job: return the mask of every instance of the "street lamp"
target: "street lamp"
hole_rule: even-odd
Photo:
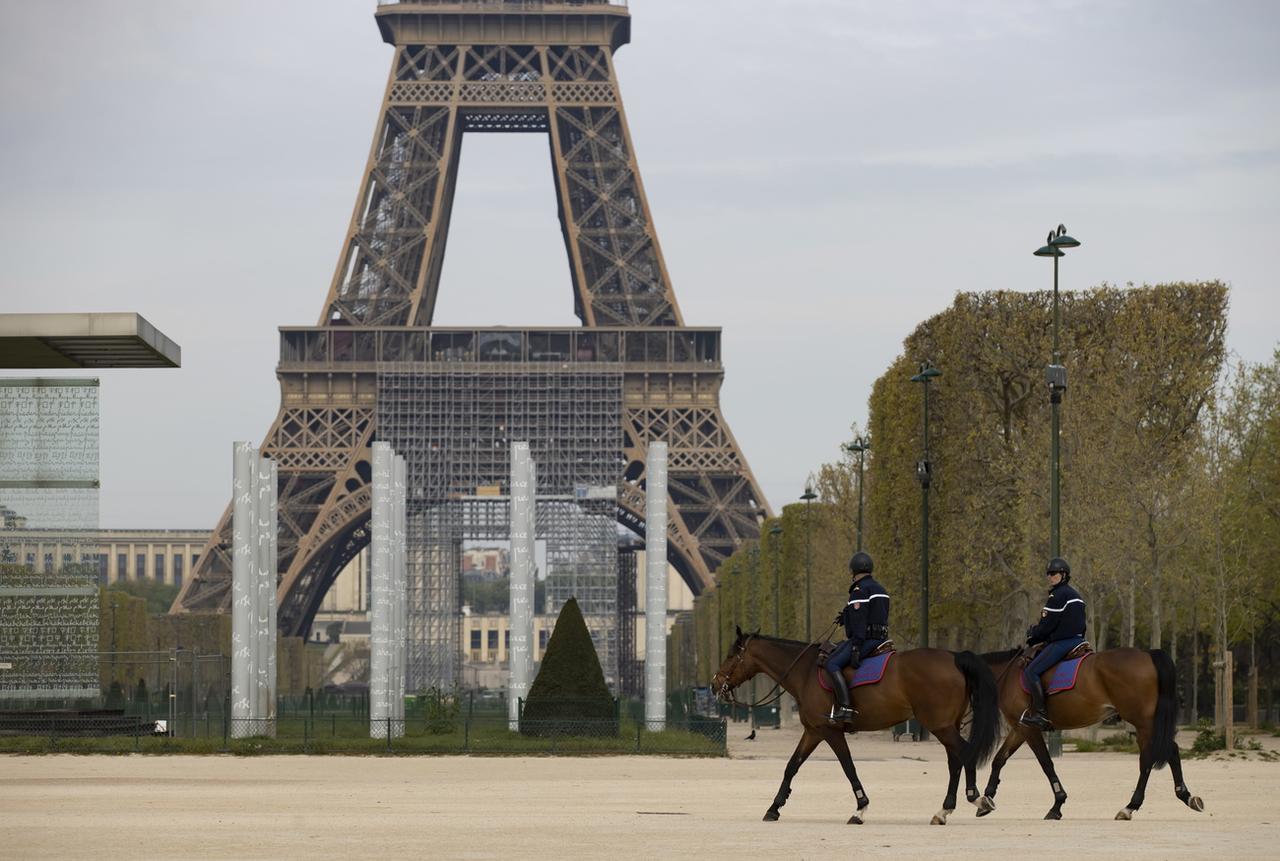
[[[863,551],[863,474],[865,453],[870,449],[869,439],[865,435],[855,436],[852,442],[844,444],[843,448],[849,453],[857,455],[858,463],[858,514],[856,539],[857,551]]]
[[[1059,344],[1060,313],[1059,309],[1058,260],[1065,255],[1062,249],[1078,247],[1081,243],[1066,233],[1065,227],[1060,224],[1056,229],[1049,232],[1045,245],[1033,252],[1037,257],[1052,257],[1054,264],[1053,293],[1053,341],[1051,362],[1046,369],[1046,382],[1050,390],[1051,408],[1051,450],[1050,529],[1051,557],[1061,557],[1060,534],[1060,408],[1063,393],[1067,390],[1067,376],[1065,367],[1061,363]]]
[[[800,497],[805,503],[804,515],[805,523],[805,535],[806,539],[805,550],[805,624],[806,641],[812,642],[811,623],[811,529],[810,510],[810,503],[816,496],[812,489],[811,483],[807,481],[804,492]]]
[[[780,525],[776,524],[769,529],[773,554],[774,581],[773,596],[773,627],[775,636],[781,637],[780,618],[780,546],[783,530]]]
[[[724,654],[723,643],[723,630],[724,626],[723,617],[723,582],[718,576],[716,586],[714,591],[716,622],[716,636],[717,658],[722,658]]]
[[[920,648],[927,648],[929,644],[928,615],[929,521],[929,494],[932,467],[929,454],[929,393],[931,380],[941,375],[941,371],[934,367],[927,361],[920,365],[920,372],[909,380],[923,384],[923,458],[917,463],[916,475],[922,489],[921,558],[920,633]]]

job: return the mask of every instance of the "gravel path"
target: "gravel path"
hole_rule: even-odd
[[[851,793],[835,760],[824,748],[800,771],[780,823],[761,823],[795,739],[793,730],[760,730],[755,741],[745,742],[746,728],[731,727],[731,758],[714,760],[647,757],[552,758],[275,756],[271,757],[88,756],[0,757],[0,857],[9,858],[513,858],[750,858],[766,851],[779,858],[882,857],[898,858],[1065,857],[1145,858],[1280,858],[1280,764],[1254,761],[1187,762],[1187,784],[1206,802],[1206,814],[1193,814],[1174,798],[1168,771],[1153,773],[1145,806],[1131,823],[1111,820],[1130,795],[1136,775],[1136,758],[1118,753],[1067,754],[1058,771],[1070,796],[1062,822],[1040,821],[1052,798],[1033,758],[1021,753],[1006,768],[996,813],[978,820],[964,801],[945,828],[927,825],[946,788],[942,748],[935,743],[892,742],[881,734],[852,740],[860,774],[872,801],[866,826],[844,825],[853,807]]]

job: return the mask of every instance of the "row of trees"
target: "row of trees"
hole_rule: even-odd
[[[1218,281],[1123,289],[1107,286],[1062,297],[1062,353],[1071,378],[1062,413],[1062,546],[1089,607],[1094,646],[1164,647],[1180,659],[1189,700],[1199,706],[1211,656],[1235,646],[1256,683],[1259,666],[1273,667],[1280,644],[1280,385],[1280,355],[1260,367],[1228,361],[1224,343],[1228,290]],[[914,645],[919,631],[920,489],[914,470],[922,448],[922,397],[910,378],[926,360],[944,372],[932,384],[930,436],[932,462],[930,624],[932,646],[992,649],[1014,645],[1037,614],[1044,590],[1043,567],[1049,553],[1049,398],[1043,375],[1051,345],[1051,293],[961,293],[949,309],[921,324],[904,342],[904,352],[877,381],[871,394],[866,482],[866,546],[877,562],[877,574],[894,595],[893,635],[900,646]],[[671,670],[703,685],[729,642],[734,623],[771,632],[772,554],[769,522],[760,543],[743,548],[720,568],[718,588],[697,600],[694,618],[676,629],[676,637],[695,641],[698,662]],[[847,586],[846,560],[852,547],[858,493],[855,461],[848,455],[815,471],[816,500],[808,511],[813,636],[823,633]],[[784,508],[778,576],[783,636],[803,637],[805,505]],[[1268,692],[1276,683],[1274,670],[1263,679]]]

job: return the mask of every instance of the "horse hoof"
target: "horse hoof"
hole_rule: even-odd
[[[1115,815],[1115,820],[1120,821],[1131,821],[1133,811],[1128,808],[1124,808]]]
[[[1062,813],[1058,810],[1052,809],[1044,815],[1044,820],[1062,820]]]
[[[933,816],[931,823],[933,825],[946,825],[948,816],[953,812],[953,810],[943,809]]]
[[[976,816],[981,817],[985,816],[997,809],[994,802],[989,796],[982,796],[977,803],[977,808]]]
[[[864,820],[858,813],[854,813],[847,822],[847,824],[854,825],[860,825],[864,824]]]
[[[780,817],[779,811],[773,810],[768,810],[763,817],[763,821],[769,822],[778,821]]]
[[[1197,796],[1193,796],[1187,801],[1187,806],[1195,812],[1204,812],[1204,804],[1201,798]]]

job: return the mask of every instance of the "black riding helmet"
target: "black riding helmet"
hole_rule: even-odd
[[[855,575],[872,573],[873,569],[873,561],[870,555],[862,551],[858,551],[850,558],[849,567],[851,574]]]
[[[1070,567],[1067,561],[1060,557],[1055,557],[1048,562],[1046,569],[1046,575],[1058,574],[1062,575],[1062,582],[1065,583],[1070,580]]]

